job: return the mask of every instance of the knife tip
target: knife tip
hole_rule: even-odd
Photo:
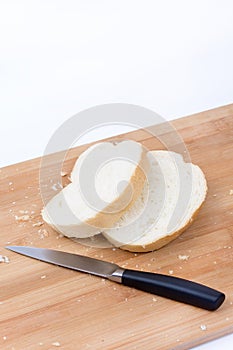
[[[16,246],[5,246],[5,250],[6,249],[13,251],[18,247]]]

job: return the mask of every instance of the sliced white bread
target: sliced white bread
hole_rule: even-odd
[[[132,206],[139,196],[146,181],[146,173],[148,170],[149,164],[146,152],[140,143],[128,140],[116,143],[110,142],[104,142],[93,145],[83,152],[76,162],[71,175],[71,183],[49,201],[42,212],[43,219],[56,230],[64,235],[69,237],[84,238],[92,236],[102,231],[103,229],[112,227],[117,220],[122,216],[123,212],[127,210]]]
[[[152,151],[147,153],[150,161],[150,170],[148,176],[148,181],[145,185],[141,195],[131,208],[125,212],[117,223],[110,229],[104,230],[103,234],[109,241],[120,248],[134,252],[145,252],[155,250],[160,248],[176,238],[190,225],[205,199],[207,191],[207,186],[204,174],[198,166],[184,161],[181,155],[173,152],[165,151]]]

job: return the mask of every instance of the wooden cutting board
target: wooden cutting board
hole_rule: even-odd
[[[0,220],[0,254],[9,258],[9,263],[4,262],[0,263],[1,282],[0,295],[0,349],[61,349],[73,350],[82,349],[186,349],[233,331],[233,170],[233,104],[176,120],[172,124],[184,140],[193,162],[199,165],[206,175],[209,190],[207,199],[195,222],[182,236],[158,251],[142,254],[136,254],[115,249],[92,248],[72,241],[59,235],[44,224],[40,226],[42,202],[39,187],[39,176],[40,158],[7,167],[0,170],[1,183],[0,188],[1,205]],[[17,245],[29,245],[52,248],[86,255],[117,263],[128,268],[139,269],[173,275],[203,283],[226,293],[226,300],[220,309],[214,312],[207,311],[125,287],[109,281],[40,262],[3,249],[6,244]],[[159,142],[143,129],[120,137],[140,141],[150,149],[158,148]],[[63,170],[69,173],[76,158],[87,146],[83,146],[72,150],[67,154]],[[57,159],[55,154],[48,163],[48,178],[54,190],[53,177]],[[188,260],[180,260],[178,255],[186,255]],[[64,182],[68,181],[64,175]]]

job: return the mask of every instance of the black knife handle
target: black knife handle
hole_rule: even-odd
[[[225,299],[225,295],[223,293],[203,285],[187,280],[176,277],[153,273],[125,269],[122,276],[122,283],[123,285],[131,287],[151,293],[174,300],[212,311],[218,309]]]

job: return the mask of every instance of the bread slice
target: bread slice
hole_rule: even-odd
[[[150,169],[147,181],[139,198],[129,210],[125,212],[117,223],[110,229],[104,230],[103,234],[109,241],[120,248],[134,252],[146,252],[158,249],[165,245],[177,237],[190,225],[205,199],[207,191],[207,186],[204,174],[198,166],[184,161],[181,155],[174,152],[166,151],[152,151],[148,153],[148,158],[150,162]]]
[[[51,199],[42,211],[42,218],[57,231],[69,237],[84,238],[92,236],[102,231],[103,229],[112,227],[117,220],[121,217],[123,213],[131,207],[139,196],[146,181],[146,174],[149,164],[146,152],[140,143],[128,140],[116,143],[112,142],[104,142],[96,144],[88,148],[77,160],[74,166],[71,176],[71,183]]]

